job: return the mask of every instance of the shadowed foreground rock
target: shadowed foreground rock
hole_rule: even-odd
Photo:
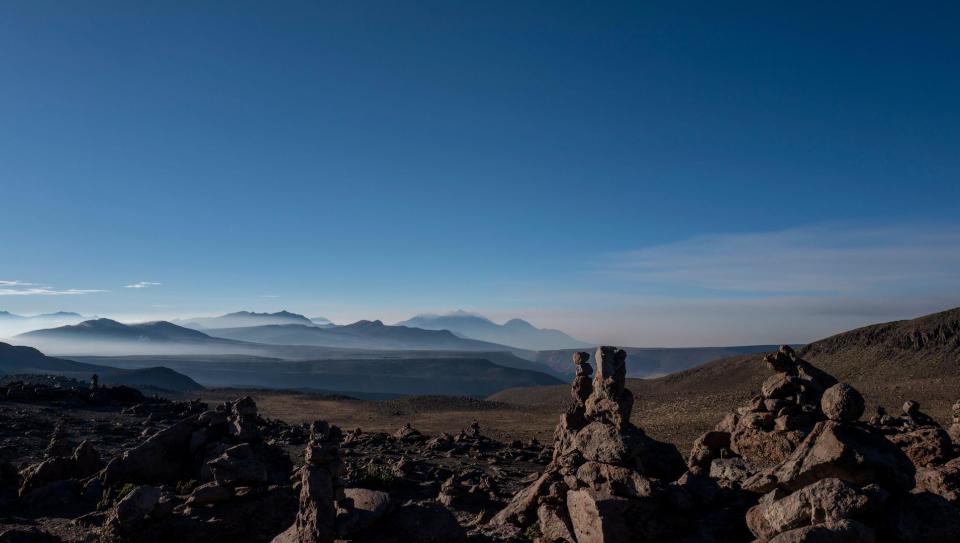
[[[829,419],[817,423],[798,447],[781,463],[764,469],[742,482],[743,490],[763,495],[747,515],[747,524],[758,541],[839,541],[862,542],[885,541],[943,543],[960,541],[960,512],[944,498],[916,484],[917,471],[914,460],[897,445],[897,438],[915,430],[910,426],[901,434],[886,435],[874,426],[858,420],[863,411],[863,400],[855,390],[844,384],[838,384],[825,391],[821,399],[821,410]],[[949,478],[930,475],[927,480],[933,487]],[[911,405],[910,410],[916,419],[918,411]]]
[[[0,541],[191,542],[364,543],[641,543],[960,542],[960,455],[954,439],[960,418],[956,405],[953,425],[945,430],[912,399],[893,417],[881,409],[868,423],[861,420],[865,402],[860,393],[798,357],[788,346],[763,360],[772,371],[758,395],[696,440],[685,462],[674,446],[655,441],[630,422],[634,396],[625,386],[625,352],[605,346],[597,351],[595,371],[587,353],[576,353],[571,406],[560,418],[551,448],[535,441],[505,444],[484,435],[475,421],[458,434],[424,435],[407,422],[394,433],[353,431],[346,434],[323,421],[293,426],[261,417],[251,397],[224,403],[211,410],[199,402],[138,401],[147,399],[100,386],[82,390],[14,382],[14,399],[0,405],[0,435],[33,434],[31,449],[15,464],[0,458]],[[111,425],[83,419],[110,412],[116,417]],[[94,411],[70,412],[66,405],[93,407]],[[0,453],[20,452],[7,445]]]
[[[557,426],[555,457],[544,473],[492,519],[483,532],[493,541],[533,540],[545,543],[712,542],[799,543],[960,542],[960,462],[946,432],[920,411],[917,402],[906,402],[902,419],[889,417],[869,424],[860,421],[866,403],[859,392],[799,358],[791,348],[785,346],[764,360],[775,373],[763,383],[761,394],[697,439],[687,460],[687,471],[678,478],[675,456],[649,438],[640,445],[642,432],[628,423],[632,398],[622,385],[623,352],[605,347],[598,351],[597,375],[592,382],[585,352],[573,357],[578,370],[571,389],[575,403]]]

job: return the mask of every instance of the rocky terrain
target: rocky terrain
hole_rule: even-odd
[[[952,423],[943,427],[911,400],[896,411],[868,414],[862,393],[785,347],[752,363],[766,374],[759,393],[725,415],[717,413],[714,427],[683,448],[653,438],[631,418],[637,401],[627,384],[627,353],[603,346],[591,366],[588,353],[576,353],[570,399],[550,440],[503,441],[487,436],[482,425],[465,419],[460,432],[426,434],[407,422],[388,432],[337,427],[317,412],[313,421],[292,424],[264,416],[250,396],[215,404],[151,398],[134,389],[58,378],[18,380],[8,377],[0,388],[0,541],[165,541],[386,542],[470,541],[493,543],[530,541],[583,543],[632,541],[739,542],[957,542],[960,532],[960,401],[952,406]]]

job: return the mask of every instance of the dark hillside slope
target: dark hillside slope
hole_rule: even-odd
[[[150,367],[131,369],[124,369],[95,364],[91,364],[46,356],[35,348],[9,345],[5,343],[0,343],[0,372],[11,375],[24,374],[44,374],[61,375],[86,381],[94,374],[98,375],[102,384],[122,384],[134,386],[148,386],[171,391],[183,392],[203,389],[203,387],[187,376],[165,367]]]

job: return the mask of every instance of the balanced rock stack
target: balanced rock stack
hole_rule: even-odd
[[[960,541],[960,512],[939,495],[915,490],[915,467],[909,458],[881,432],[873,426],[859,422],[864,409],[862,395],[846,384],[835,384],[822,394],[820,410],[828,419],[816,423],[804,440],[789,456],[777,465],[766,468],[743,482],[743,490],[762,494],[758,504],[748,511],[746,519],[749,529],[760,542],[826,541],[849,542],[896,541],[953,542]]]
[[[344,492],[340,477],[344,472],[344,466],[339,454],[339,443],[342,437],[340,429],[323,421],[316,421],[311,426],[310,439],[305,451],[305,465],[299,470],[300,501],[299,510],[294,524],[274,539],[274,543],[325,543],[334,541],[337,535],[337,501],[345,498]]]
[[[952,423],[949,429],[949,434],[955,446],[960,448],[960,399],[952,407]]]
[[[44,454],[45,458],[60,457],[69,456],[71,451],[68,435],[65,427],[66,423],[64,419],[60,418],[55,425],[51,435],[50,440],[45,450]]]
[[[693,503],[680,487],[672,483],[685,469],[682,458],[674,447],[651,439],[629,421],[634,398],[626,386],[626,352],[612,347],[601,347],[596,354],[596,373],[591,383],[588,353],[578,353],[573,356],[577,371],[572,388],[574,403],[563,415],[555,433],[555,450],[553,459],[539,478],[521,492],[487,524],[485,531],[493,540],[509,540],[534,527],[540,531],[542,541],[580,543],[619,541],[677,540],[691,528],[686,507]]]
[[[824,420],[825,416],[821,409],[821,396],[838,381],[833,377],[800,358],[790,346],[782,346],[778,352],[765,358],[766,365],[777,372],[762,383],[760,395],[753,398],[749,404],[726,416],[711,432],[707,432],[696,440],[688,460],[688,466],[695,474],[711,469],[716,473],[724,469],[722,463],[716,465],[715,460],[721,459],[740,464],[742,468],[751,471],[782,462],[793,452],[817,422]]]

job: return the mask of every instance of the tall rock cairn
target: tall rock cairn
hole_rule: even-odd
[[[960,399],[952,405],[952,423],[948,431],[953,442],[956,447],[960,448]]]
[[[629,421],[635,398],[626,386],[626,352],[613,347],[600,347],[596,353],[596,372],[588,364],[589,354],[581,352],[574,354],[575,375],[571,389],[573,404],[562,416],[554,434],[554,456],[541,477],[516,495],[507,506],[492,518],[485,531],[495,541],[506,541],[535,525],[542,535],[541,541],[580,543],[638,540],[667,540],[689,529],[690,524],[671,500],[681,489],[668,490],[668,483],[684,472],[684,461],[675,447],[651,439]]]
[[[323,421],[316,421],[311,425],[310,439],[305,450],[305,465],[299,470],[300,501],[298,514],[294,524],[274,539],[274,543],[331,543],[336,539],[337,501],[344,499],[344,492],[341,480],[344,470],[344,465],[339,455],[340,429]]]

